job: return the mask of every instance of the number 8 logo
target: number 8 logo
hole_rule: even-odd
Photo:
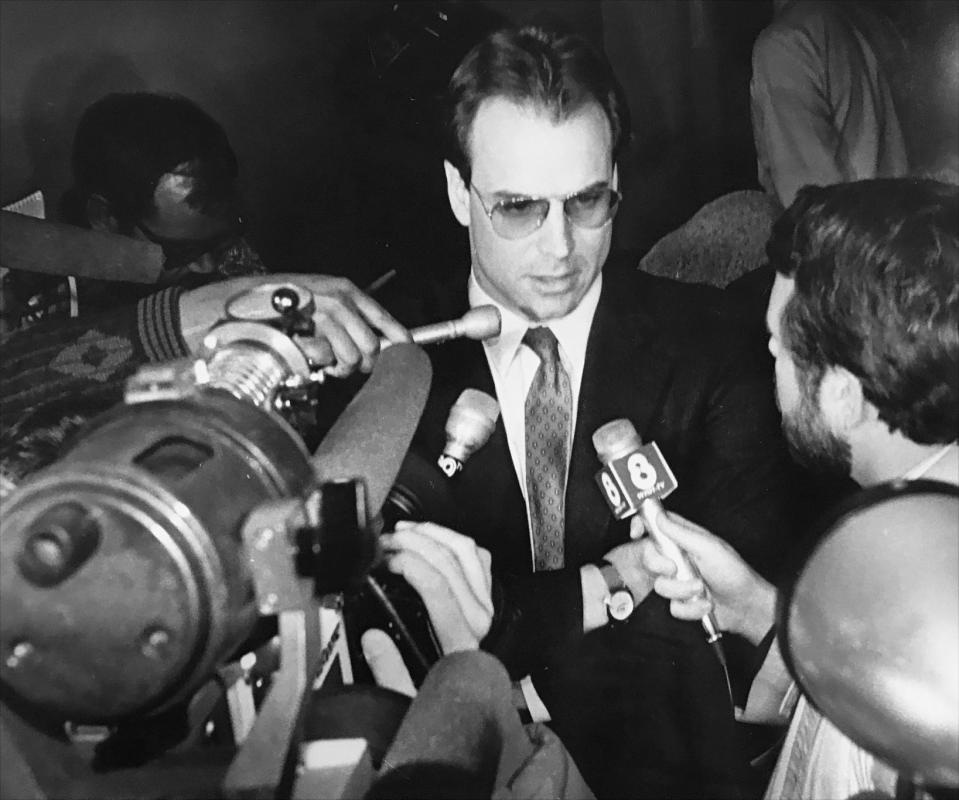
[[[621,499],[620,493],[615,483],[607,473],[603,472],[601,475],[601,481],[611,504],[617,507],[620,505]]]
[[[655,468],[642,453],[634,453],[629,456],[626,464],[630,479],[634,486],[641,491],[649,491],[655,486],[658,476]]]

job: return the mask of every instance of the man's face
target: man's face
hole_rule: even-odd
[[[616,188],[617,177],[613,162],[609,121],[598,105],[589,105],[571,118],[557,123],[538,111],[496,97],[482,102],[473,122],[470,151],[473,189],[464,185],[456,172],[450,190],[454,212],[461,223],[469,226],[472,266],[478,283],[494,299],[532,321],[545,321],[563,316],[575,309],[600,273],[610,248],[612,221],[594,229],[577,227],[564,214],[562,199],[592,188]],[[486,211],[502,200],[550,197],[549,213],[539,228],[523,238],[508,240],[495,232]]]
[[[777,404],[781,412],[784,434],[793,459],[809,469],[824,476],[845,477],[850,474],[852,460],[850,444],[831,429],[820,407],[819,394],[820,380],[815,380],[798,368],[782,339],[782,318],[784,310],[794,291],[794,281],[777,273],[767,311],[767,325],[770,334],[768,347],[775,360],[775,380]]]

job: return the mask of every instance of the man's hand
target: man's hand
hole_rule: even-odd
[[[386,554],[386,563],[389,570],[404,577],[423,599],[444,655],[459,650],[476,649],[488,631],[493,617],[493,606],[491,590],[491,557],[488,551],[476,545],[473,539],[432,523],[398,522],[394,534],[385,534],[379,538]]]
[[[608,552],[604,558],[614,565],[632,593],[636,604],[642,602],[652,589],[655,576],[650,574],[644,565],[642,559],[643,549],[640,541],[634,540],[642,533],[640,517],[634,517],[631,523],[631,541],[617,546]]]
[[[652,539],[647,537],[638,541],[641,563],[651,573],[657,576],[653,585],[656,592],[670,601],[670,610],[674,617],[686,620],[699,620],[712,609],[721,628],[744,636],[754,643],[760,642],[773,623],[775,610],[775,589],[749,566],[728,543],[701,527],[670,511],[659,517],[659,529],[682,548],[698,568],[703,579],[682,580],[674,577],[676,565],[659,550]]]
[[[203,286],[183,293],[180,298],[181,331],[190,350],[195,352],[211,325],[224,317],[225,304],[232,296],[266,283],[295,283],[313,292],[316,309],[312,317],[316,327],[315,337],[300,340],[304,350],[315,366],[329,365],[329,373],[337,377],[343,377],[357,370],[370,372],[379,349],[380,333],[392,342],[410,341],[410,334],[380,304],[361,291],[347,278],[309,274],[286,273],[239,277]]]

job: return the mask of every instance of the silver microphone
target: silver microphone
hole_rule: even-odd
[[[458,319],[435,323],[412,329],[410,333],[414,343],[421,345],[439,343],[458,338],[467,338],[475,340],[482,340],[499,335],[501,328],[501,319],[499,311],[492,305],[474,307]],[[381,351],[393,344],[385,337],[380,339]]]
[[[446,444],[441,455],[437,458],[437,464],[447,477],[451,478],[461,470],[466,460],[487,442],[493,431],[500,412],[497,401],[488,394],[475,389],[468,388],[463,391],[450,411],[445,428]]]

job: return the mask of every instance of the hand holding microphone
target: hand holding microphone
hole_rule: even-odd
[[[631,421],[625,419],[616,419],[602,426],[593,433],[593,443],[603,467],[597,474],[596,479],[616,519],[624,519],[638,514],[646,530],[664,555],[675,565],[676,577],[686,581],[701,578],[693,565],[677,544],[661,529],[661,521],[666,513],[660,501],[678,486],[676,480],[655,443],[644,446]],[[711,611],[707,610],[700,618],[710,643],[717,643],[723,634]]]
[[[657,576],[653,587],[656,592],[670,601],[670,610],[674,617],[686,620],[698,620],[711,610],[724,631],[742,635],[756,645],[774,623],[776,589],[750,568],[728,543],[701,527],[669,511],[659,519],[660,530],[695,560],[700,577],[688,578],[681,577],[673,562],[651,541],[645,539],[641,544],[640,560],[647,571]]]

